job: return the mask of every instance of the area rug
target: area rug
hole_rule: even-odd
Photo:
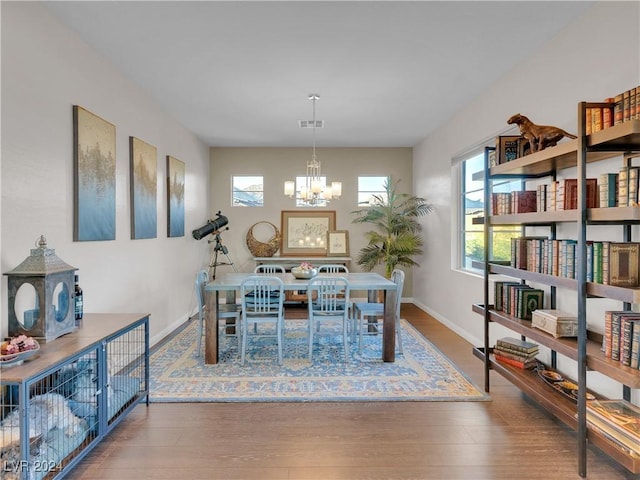
[[[358,353],[357,342],[350,344],[350,363],[344,364],[341,336],[334,332],[315,334],[313,361],[308,360],[307,320],[286,320],[284,358],[283,366],[278,366],[275,338],[253,338],[249,341],[245,366],[240,365],[238,345],[235,337],[220,335],[220,362],[215,365],[204,365],[204,355],[195,356],[198,327],[197,322],[192,321],[172,338],[152,351],[150,359],[150,402],[249,402],[374,401],[485,401],[491,398],[480,389],[445,356],[406,321],[401,321],[404,354],[396,353],[396,361],[384,363],[381,359],[381,339],[379,335],[365,336],[362,355]]]

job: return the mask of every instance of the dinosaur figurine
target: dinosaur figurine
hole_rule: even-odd
[[[529,142],[531,153],[544,150],[547,146],[554,146],[564,137],[575,139],[577,137],[557,127],[541,125],[537,125],[532,122],[525,116],[518,113],[510,117],[507,121],[508,124],[514,124],[518,125],[522,137]]]

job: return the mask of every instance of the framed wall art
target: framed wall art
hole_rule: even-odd
[[[74,241],[98,241],[115,239],[116,219],[116,130],[115,126],[92,113],[82,107],[75,105],[73,109],[74,205]]]
[[[345,257],[349,255],[349,247],[348,230],[337,230],[331,231],[331,230],[327,232],[327,256],[343,256]]]
[[[168,237],[179,237],[184,236],[185,214],[185,163],[178,159],[171,156],[167,156],[167,210],[168,214],[167,229],[167,233]]]
[[[281,227],[282,237],[281,256],[307,256],[312,255],[323,256],[327,256],[327,232],[335,230],[336,218],[336,211],[297,210],[295,211],[281,211]]]
[[[157,148],[135,137],[130,137],[130,184],[131,206],[131,239],[145,239],[157,237]]]

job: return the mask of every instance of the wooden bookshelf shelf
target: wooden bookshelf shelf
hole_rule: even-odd
[[[577,407],[575,403],[543,382],[534,370],[524,370],[497,361],[490,352],[489,357],[490,368],[505,378],[541,406],[561,421],[574,429],[577,429]],[[640,472],[640,457],[630,454],[595,430],[587,428],[587,437],[590,442],[634,474]],[[474,348],[473,352],[476,357],[484,361],[485,357],[484,348]]]
[[[578,347],[576,338],[556,338],[541,330],[532,327],[531,321],[520,319],[500,311],[492,310],[490,306],[489,317],[490,321],[500,324],[532,341],[539,343],[560,354],[575,361],[578,361]],[[602,336],[588,331],[589,336],[587,343],[587,366],[592,370],[597,371],[633,388],[640,388],[640,370],[632,369],[606,357],[601,350],[602,342]],[[484,306],[475,303],[471,309],[476,313],[484,315]]]
[[[485,362],[485,389],[489,391],[489,371],[493,370],[506,378],[555,416],[577,431],[578,441],[578,474],[586,477],[586,453],[588,440],[633,473],[640,473],[640,456],[630,452],[587,425],[585,404],[581,401],[579,406],[541,381],[535,373],[497,362],[492,354],[485,358],[484,352],[491,352],[490,337],[490,324],[498,324],[556,353],[576,362],[577,378],[581,394],[587,391],[589,380],[588,371],[595,371],[621,384],[623,398],[629,402],[632,389],[640,389],[640,370],[622,365],[619,361],[607,358],[602,350],[602,334],[586,330],[587,299],[594,297],[605,298],[622,302],[621,310],[629,310],[631,305],[640,303],[640,288],[629,288],[586,282],[588,233],[587,227],[602,225],[622,227],[624,241],[631,241],[632,225],[640,225],[640,206],[587,209],[584,213],[579,209],[489,216],[484,223],[484,259],[491,259],[494,253],[489,250],[493,226],[510,226],[523,227],[533,226],[539,228],[549,228],[548,238],[556,239],[556,226],[566,223],[576,230],[576,278],[567,278],[514,268],[503,262],[484,261],[473,265],[485,273],[484,303],[490,303],[488,297],[489,275],[501,275],[545,287],[553,305],[558,293],[556,289],[576,292],[577,300],[575,309],[579,327],[577,338],[557,338],[532,326],[531,321],[523,320],[480,304],[473,304],[472,311],[484,317],[484,346],[473,352]],[[564,140],[557,145],[484,170],[477,175],[484,183],[484,202],[487,209],[491,206],[493,181],[504,179],[521,179],[525,191],[527,180],[537,179],[547,176],[554,180],[563,169],[574,168],[579,190],[586,190],[585,178],[589,178],[587,164],[617,157],[627,157],[619,164],[611,163],[613,172],[618,172],[621,165],[629,165],[628,153],[640,152],[640,120],[627,121],[589,135],[584,135],[586,128],[586,115],[589,108],[606,108],[607,104],[581,102],[578,106],[578,138],[571,140]],[[489,149],[485,149],[485,165],[488,164]]]

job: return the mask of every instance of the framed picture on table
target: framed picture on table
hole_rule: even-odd
[[[281,211],[281,221],[282,243],[280,251],[282,256],[327,256],[327,245],[328,231],[335,231],[336,217],[336,211],[320,210],[297,210],[293,211]]]
[[[328,231],[327,236],[327,256],[343,256],[345,257],[349,255],[348,230],[335,230],[333,231]]]

